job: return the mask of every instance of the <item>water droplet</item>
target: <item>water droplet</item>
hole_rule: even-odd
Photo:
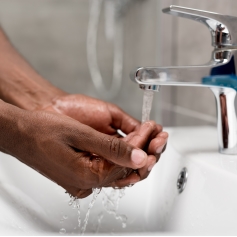
[[[72,207],[72,209],[77,209],[77,204],[75,200]]]
[[[80,209],[80,200],[78,198],[76,204],[77,202],[77,209]]]
[[[66,233],[66,229],[65,228],[61,228],[59,232],[59,234],[65,234]]]
[[[102,189],[103,188],[93,188],[92,191],[93,189],[93,193],[97,194],[96,195],[100,194],[100,193]]]
[[[63,217],[64,220],[68,219],[68,217],[69,216],[65,215]]]
[[[116,212],[118,212],[119,204],[119,203],[121,199],[125,194],[125,188],[117,190],[113,189],[108,195],[105,191],[105,196],[102,201],[102,203],[105,209],[108,214],[112,214],[115,218],[116,220],[120,220],[122,223],[122,227],[125,228],[126,226],[127,221],[127,217],[125,215],[121,215]],[[98,227],[97,228],[98,230]]]
[[[102,222],[102,220],[104,216],[104,212],[102,212],[98,214],[97,223],[97,225],[95,233],[98,233],[100,227]]]
[[[76,197],[71,197],[71,198],[68,204],[70,206],[73,204],[76,199]]]

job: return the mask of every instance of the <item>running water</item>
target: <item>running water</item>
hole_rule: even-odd
[[[102,202],[104,208],[107,213],[112,215],[114,216],[116,220],[120,220],[122,224],[122,228],[126,228],[127,223],[127,219],[126,215],[124,215],[118,214],[118,210],[120,201],[121,199],[125,194],[125,188],[121,188],[123,189],[112,189],[110,193],[106,193],[103,189],[104,195]],[[98,221],[95,233],[98,233],[102,220],[104,216],[104,212],[101,212],[98,216]]]
[[[103,201],[102,199],[102,204],[105,210],[108,214],[112,214],[115,218],[116,220],[120,220],[122,224],[122,228],[126,228],[127,223],[127,219],[126,215],[122,215],[118,213],[119,204],[121,199],[125,194],[125,188],[121,188],[123,189],[112,189],[110,193],[106,193],[103,189],[104,194]],[[72,209],[77,209],[78,223],[78,227],[81,235],[84,235],[88,222],[91,210],[94,205],[96,200],[98,196],[101,191],[101,188],[94,188],[93,191],[93,196],[91,202],[90,202],[83,222],[83,226],[81,228],[81,218],[80,201],[81,200],[76,197],[72,197],[74,196],[70,195],[70,199],[68,203],[69,206],[72,206]],[[98,216],[98,220],[96,230],[95,232],[98,233],[102,220],[104,217],[104,211],[102,211]],[[60,221],[60,223],[62,223],[69,218],[68,217],[67,215],[63,215],[63,216]],[[66,233],[66,229],[61,227],[61,228],[59,232],[62,236]],[[77,227],[73,228],[76,229]]]
[[[70,197],[70,199],[68,203],[69,206],[72,206],[72,209],[77,209],[78,221],[78,227],[80,228],[81,221],[80,208],[80,199],[76,199],[78,198],[71,196],[73,195],[69,195]],[[69,218],[68,217],[67,215],[63,215],[63,216],[60,221],[60,223],[62,223]],[[59,232],[60,234],[64,234],[66,233],[66,229],[65,228],[61,228]],[[73,228],[76,229],[76,228],[77,227]]]
[[[98,216],[97,221],[97,225],[95,231],[96,235],[98,233],[103,219],[104,217],[104,211],[103,211],[99,213]]]
[[[98,195],[99,195],[99,194],[101,190],[101,188],[94,188],[93,191],[93,197],[88,207],[88,208],[85,218],[83,222],[83,225],[81,229],[81,235],[84,235],[88,222],[91,208],[93,207]]]
[[[90,213],[90,211],[94,205],[95,202],[101,190],[101,188],[94,188],[93,191],[93,197],[88,207],[88,209],[86,213],[85,218],[83,222],[83,225],[81,229],[81,235],[84,235],[88,222]],[[78,197],[72,197],[74,196],[70,195],[70,199],[68,205],[73,207],[71,208],[73,209],[77,209],[78,223],[78,227],[80,231],[81,223],[81,218],[80,203],[80,199],[76,198]],[[59,232],[60,234],[64,234],[66,233],[66,229],[65,228],[61,228]],[[64,215],[62,219],[61,218],[60,223],[63,223],[64,220],[68,219],[68,216],[66,215]],[[73,228],[76,229],[76,228],[77,227]]]
[[[152,91],[144,90],[143,102],[142,113],[142,123],[143,123],[150,120],[150,114],[152,106],[154,92]]]
[[[80,228],[81,224],[81,218],[80,205],[80,199],[77,199],[77,204],[76,205],[77,209],[78,223],[78,228]]]

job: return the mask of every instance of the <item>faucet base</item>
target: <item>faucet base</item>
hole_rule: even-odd
[[[220,147],[219,151],[221,154],[230,155],[237,155],[237,147],[233,147],[235,148],[225,148],[227,149],[222,148],[222,150]]]
[[[237,155],[237,135],[236,116],[234,102],[235,102],[236,92],[235,90],[231,88],[212,87],[209,89],[211,89],[215,96],[217,105],[217,126],[219,145],[219,150],[221,154]]]

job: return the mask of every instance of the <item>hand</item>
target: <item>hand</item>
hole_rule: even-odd
[[[147,152],[149,158],[147,164],[142,168],[137,170],[141,180],[147,177],[152,168],[158,160],[162,152],[164,151],[168,137],[167,133],[162,131],[162,126],[157,124],[153,121],[151,121],[145,125],[146,129],[141,128],[140,122],[123,112],[121,109],[114,105],[97,99],[82,95],[63,95],[65,96],[60,96],[53,100],[51,104],[43,109],[66,115],[92,127],[101,132],[112,135],[117,135],[117,129],[120,129],[128,135],[124,140],[142,149]],[[147,139],[144,140],[142,136]],[[149,136],[145,133],[149,133]]]
[[[0,119],[1,132],[0,137],[0,150],[12,155],[54,181],[76,196],[83,197],[89,194],[85,192],[93,187],[104,185],[124,186],[141,179],[145,178],[156,161],[156,157],[164,148],[167,137],[167,133],[161,133],[162,127],[151,122],[142,125],[114,105],[81,95],[69,95],[52,85],[34,71],[31,67],[13,48],[2,31],[0,29],[0,43],[1,49],[0,62],[0,99],[26,110],[21,110],[6,104],[1,108]],[[121,129],[125,133],[129,135],[123,140],[115,137],[117,129]],[[128,175],[132,169],[138,169],[138,175],[132,173],[123,180],[125,170]],[[36,111],[44,109],[55,113]],[[149,156],[136,147],[136,146],[145,150]],[[97,154],[97,159],[93,154]]]
[[[117,135],[117,129],[121,129],[124,133],[128,134],[134,131],[141,124],[137,120],[128,115],[115,105],[96,99],[86,96],[77,94],[79,95],[68,95],[56,97],[52,102],[52,103],[44,107],[43,109],[61,114],[66,115],[101,132],[111,135]],[[158,130],[162,130],[162,128],[159,124]]]
[[[4,151],[16,157],[24,163],[33,168],[66,189],[71,194],[78,197],[84,197],[90,194],[91,188],[98,187],[116,185],[116,181],[121,179],[131,173],[132,169],[136,169],[146,166],[148,157],[146,153],[132,145],[125,142],[118,138],[101,133],[69,117],[43,111],[38,111],[32,112],[19,109],[13,106],[7,105],[12,108],[7,112],[2,113],[9,115],[11,121],[14,120],[14,126],[12,124],[7,128],[9,136],[13,139],[7,139],[3,138],[0,144],[5,144]],[[123,183],[124,186],[141,180],[137,175],[129,175],[126,182]],[[147,140],[152,133],[152,129],[147,133],[147,137],[142,136],[142,140]],[[129,140],[136,143],[137,136]],[[8,140],[8,142],[2,142]]]
[[[162,152],[163,153],[165,151],[168,137],[168,133],[164,132],[160,132],[157,128],[157,124],[153,121],[150,121],[143,123],[138,130],[131,133],[126,137],[123,140],[144,150],[147,154],[148,155],[146,164],[142,167],[136,170],[139,177],[139,181],[144,179],[147,178],[147,177],[154,166],[159,160]],[[120,180],[118,180],[115,184],[114,182],[114,186],[121,187],[126,186],[126,183],[131,182],[131,177],[135,174],[130,174],[127,178]]]

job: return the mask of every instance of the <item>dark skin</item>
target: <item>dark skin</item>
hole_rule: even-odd
[[[0,48],[1,52],[0,59],[0,98],[13,105],[1,101],[0,106],[2,111],[0,122],[2,133],[0,137],[0,147],[2,151],[12,155],[21,161],[55,182],[64,188],[72,195],[82,198],[88,196],[94,187],[123,187],[137,182],[147,177],[152,168],[159,158],[165,147],[168,136],[167,132],[162,132],[162,127],[153,121],[141,124],[116,106],[106,102],[82,95],[71,95],[55,87],[45,80],[31,68],[10,44],[4,33],[0,31]],[[117,129],[120,129],[127,134],[127,138],[118,138]]]

